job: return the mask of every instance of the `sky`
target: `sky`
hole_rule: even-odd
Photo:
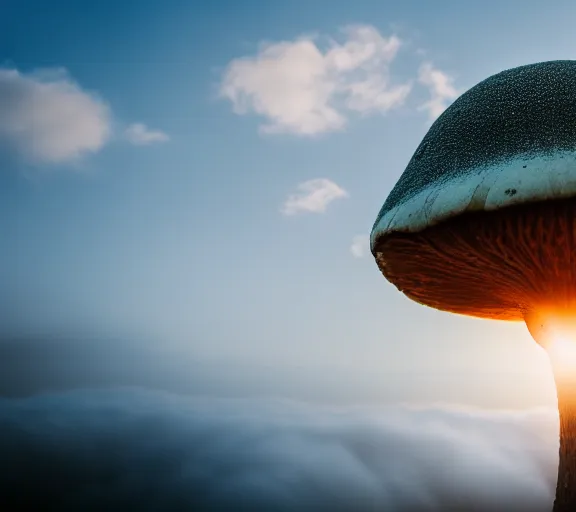
[[[3,257],[0,267],[0,351],[21,370],[5,380],[4,394],[82,385],[143,384],[220,396],[270,396],[335,403],[451,402],[499,408],[539,407],[554,404],[554,388],[547,361],[523,325],[481,321],[435,311],[409,301],[381,276],[368,250],[367,238],[379,209],[433,120],[462,92],[493,73],[519,65],[546,60],[574,58],[574,2],[559,0],[550,8],[543,1],[455,2],[300,1],[230,2],[142,1],[138,3],[4,0],[0,20],[0,247]]]
[[[525,325],[479,320],[441,312],[411,302],[382,277],[369,251],[368,236],[382,204],[432,123],[461,93],[492,74],[518,65],[576,57],[575,2],[523,0],[468,2],[385,2],[376,0],[188,1],[98,2],[3,0],[0,9],[0,452],[1,508],[30,508],[33,499],[62,510],[239,510],[433,510],[549,510],[553,498],[558,457],[558,421],[554,383],[546,354],[531,340]]]

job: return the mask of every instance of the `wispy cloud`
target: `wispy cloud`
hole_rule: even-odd
[[[107,141],[111,133],[110,111],[105,102],[96,95],[83,89],[62,69],[43,70],[28,74],[24,74],[15,69],[0,69],[0,143],[32,161],[48,163],[61,163],[77,159],[87,153],[92,153],[101,149]]]
[[[435,67],[429,62],[425,62],[419,67],[418,81],[429,89],[430,95],[430,100],[420,106],[420,110],[424,110],[428,112],[429,118],[433,120],[440,116],[453,100],[457,98],[460,93],[453,85],[454,79],[448,74]]]
[[[329,179],[319,178],[303,182],[298,185],[296,194],[290,194],[280,210],[286,215],[293,215],[304,212],[313,213],[324,213],[330,203],[336,200],[348,197],[348,192]]]
[[[350,247],[350,251],[353,256],[357,258],[362,258],[370,252],[369,235],[356,235],[353,239]]]
[[[307,136],[338,130],[344,128],[349,112],[372,113],[377,112],[384,113],[395,107],[403,104],[411,89],[411,82],[397,84],[391,79],[390,66],[396,56],[401,45],[400,39],[395,36],[385,37],[371,25],[356,25],[343,28],[341,42],[329,38],[326,47],[321,47],[317,37],[303,36],[291,41],[263,44],[256,55],[235,59],[227,66],[220,89],[221,96],[231,101],[235,113],[240,114],[254,113],[266,119],[260,130],[266,133],[290,133]]]
[[[155,393],[115,390],[108,392],[81,391],[59,395],[41,395],[22,400],[0,400],[0,508],[7,510],[47,509],[57,502],[62,510],[202,510],[315,511],[367,512],[379,510],[420,511],[466,510],[473,512],[511,511],[544,512],[551,509],[556,478],[558,419],[553,409],[515,412],[467,410],[447,407],[413,409],[388,406],[331,409],[281,401],[257,402],[249,400],[201,400]]]
[[[144,123],[132,123],[125,131],[125,135],[130,142],[135,145],[148,145],[158,143],[166,142],[169,140],[169,136],[162,131],[149,129]]]

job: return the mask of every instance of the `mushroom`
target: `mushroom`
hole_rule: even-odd
[[[383,275],[411,300],[440,310],[483,318],[525,322],[534,339],[549,352],[557,390],[560,424],[559,468],[554,512],[576,511],[576,365],[562,369],[564,354],[554,358],[552,348],[563,335],[576,354],[576,144],[576,61],[552,61],[523,66],[501,72],[481,82],[463,94],[434,122],[382,207],[371,233],[371,250]]]

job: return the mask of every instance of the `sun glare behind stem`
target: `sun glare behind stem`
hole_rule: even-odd
[[[563,335],[554,336],[546,349],[549,355],[554,372],[559,372],[566,377],[574,377],[576,380],[576,337],[571,337]]]
[[[571,310],[561,312],[548,310],[530,314],[526,316],[526,323],[529,330],[536,342],[540,344],[548,353],[554,373],[563,378],[568,378],[576,380],[576,312]]]

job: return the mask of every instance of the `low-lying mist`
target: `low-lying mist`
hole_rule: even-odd
[[[331,408],[280,400],[204,399],[135,389],[85,390],[0,400],[0,510],[34,509],[67,511],[112,510],[165,511],[419,511],[550,511],[556,479],[558,419],[555,410],[502,411],[472,410],[442,405],[419,408],[395,406]]]

